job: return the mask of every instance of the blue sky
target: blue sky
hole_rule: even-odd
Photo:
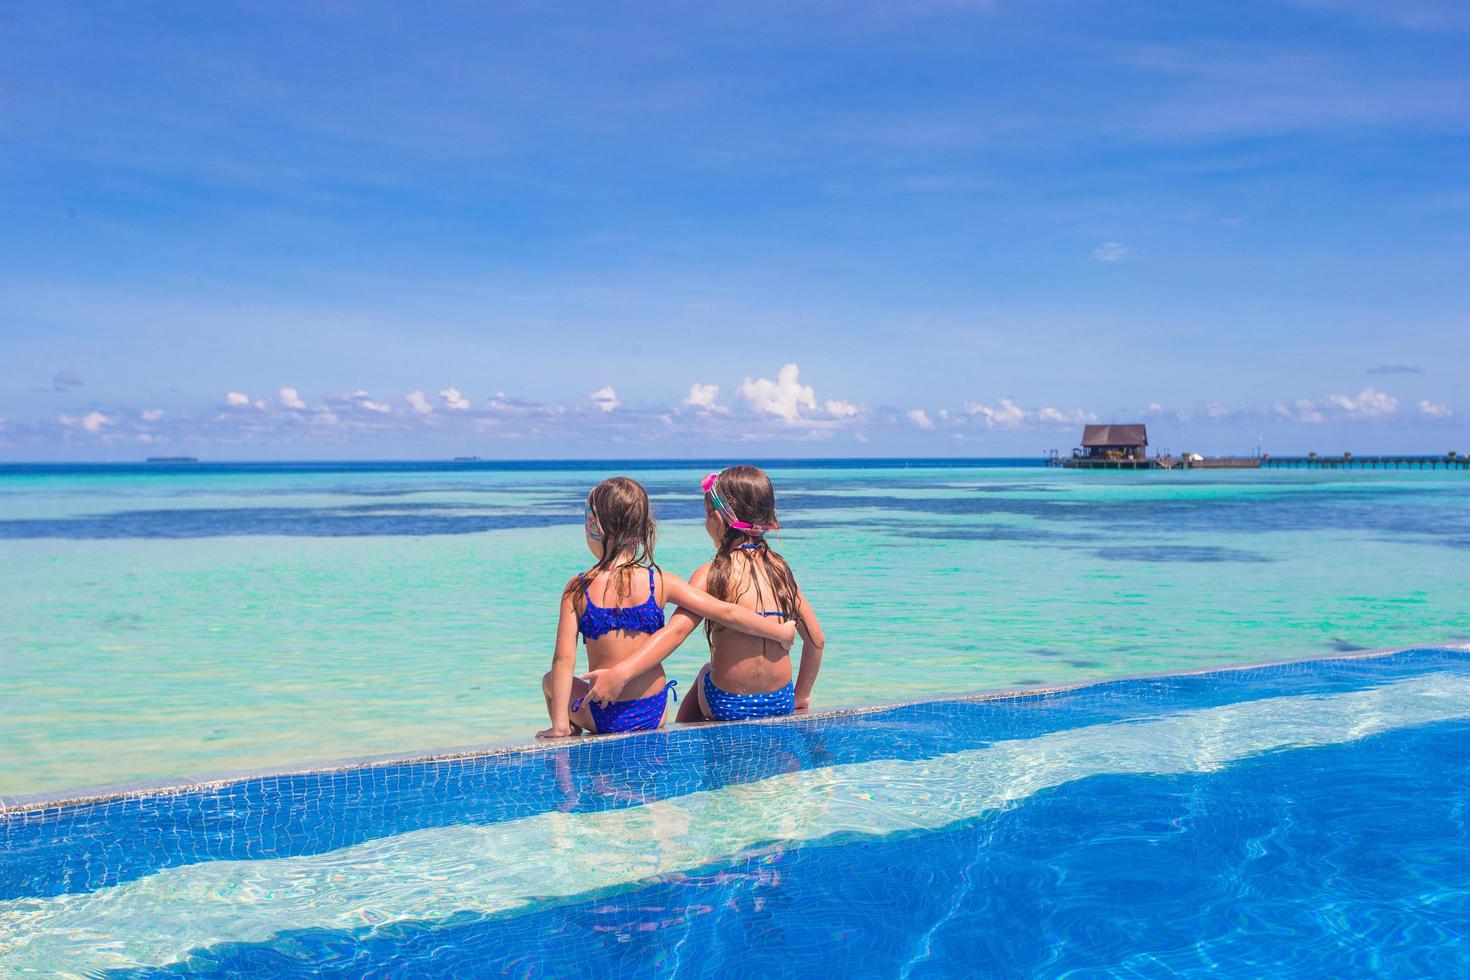
[[[1434,0],[1233,0],[1221,2],[847,2],[762,4],[16,3],[0,23],[0,459],[119,459],[178,453],[224,458],[1029,454],[1074,445],[1083,421],[1148,419],[1156,446],[1203,451],[1469,451],[1470,255],[1470,6]]]

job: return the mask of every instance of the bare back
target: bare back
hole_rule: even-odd
[[[603,609],[626,608],[648,602],[650,594],[648,577],[639,569],[633,569],[623,584],[624,592],[620,596],[616,576],[631,571],[599,573],[577,600],[575,608],[579,618],[586,612],[588,601]],[[585,639],[589,670],[598,670],[617,666],[641,648],[649,638],[646,633],[622,629],[615,629],[598,637]],[[634,677],[624,686],[622,697],[626,699],[642,698],[661,692],[665,685],[665,674],[661,662]],[[661,573],[655,571],[652,599],[661,612],[665,599]]]
[[[760,693],[779,689],[793,680],[790,653],[777,644],[755,636],[716,626],[711,630],[710,659],[712,681],[721,689],[734,693]],[[783,614],[771,617],[780,620],[792,618],[789,613],[763,604],[762,600],[769,602],[776,592],[761,569],[742,552],[737,552],[731,571],[732,589],[727,601],[762,614]],[[691,575],[690,584],[702,589],[706,588],[710,565],[705,564]]]

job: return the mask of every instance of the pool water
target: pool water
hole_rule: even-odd
[[[63,805],[25,805],[0,816],[0,975],[681,976],[1446,976],[1470,973],[1470,651],[1445,648],[1104,683],[1049,693],[934,701],[830,717],[690,728],[478,756],[268,776]]]

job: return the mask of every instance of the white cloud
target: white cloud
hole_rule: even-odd
[[[449,387],[439,392],[446,408],[453,411],[463,411],[469,409],[470,403],[457,388]]]
[[[1397,410],[1397,399],[1370,386],[1364,389],[1356,396],[1334,395],[1329,397],[1328,401],[1352,417],[1373,417],[1392,414]]]
[[[368,392],[363,389],[357,389],[346,395],[335,395],[328,398],[329,404],[336,408],[353,408],[379,414],[391,414],[391,407],[387,404],[372,400]]]
[[[502,391],[487,399],[487,405],[493,412],[524,412],[534,407],[534,403],[522,399],[510,397],[506,392]]]
[[[952,418],[955,425],[962,425],[965,415],[988,429],[1004,429],[1009,430],[1069,427],[1097,420],[1095,413],[1078,409],[1064,410],[1049,405],[1034,409],[1023,408],[1010,398],[1001,398],[995,406],[967,401],[963,403],[963,415],[949,416],[941,412],[941,419],[947,422]],[[1163,411],[1163,406],[1153,405],[1150,410]]]
[[[1332,420],[1369,420],[1393,415],[1398,409],[1398,398],[1368,386],[1354,396],[1338,394],[1320,398],[1300,398],[1291,402],[1279,401],[1272,404],[1271,411],[1279,420],[1313,424],[1320,424]],[[1228,416],[1209,415],[1217,421]],[[1235,418],[1243,413],[1229,413],[1228,418]]]
[[[66,416],[46,413],[51,422],[21,428],[21,439],[69,436],[75,444],[95,440],[97,446],[148,432],[158,438],[207,440],[216,437],[228,443],[304,438],[347,439],[363,436],[428,434],[447,437],[460,433],[485,432],[512,439],[557,439],[573,425],[601,424],[612,435],[621,432],[630,443],[652,443],[653,432],[684,439],[727,438],[757,443],[832,438],[844,432],[860,443],[859,432],[877,442],[910,433],[957,433],[969,440],[985,437],[986,433],[1067,432],[1096,417],[1091,412],[1035,401],[1023,406],[1010,397],[963,404],[963,408],[905,409],[836,399],[819,400],[793,363],[765,378],[747,379],[732,398],[729,387],[698,381],[664,405],[624,404],[612,384],[571,402],[546,403],[502,394],[459,411],[445,406],[470,403],[456,388],[433,394],[418,389],[379,403],[363,388],[306,400],[296,388],[280,388],[258,412],[259,400],[238,391],[198,412],[177,405],[164,409],[97,405],[98,411],[76,410]],[[1352,394],[1338,393],[1244,405],[1198,402],[1185,411],[1153,401],[1134,418],[1198,424],[1276,420],[1301,426],[1317,423],[1380,425],[1411,417],[1425,424],[1462,418],[1446,404],[1418,398],[1400,398],[1370,386]],[[13,418],[4,440],[14,444],[17,432]]]
[[[588,399],[595,407],[606,413],[610,413],[620,406],[620,402],[614,388],[609,385],[588,394]]]
[[[737,391],[756,411],[778,417],[788,422],[795,422],[800,419],[802,407],[814,411],[817,406],[813,388],[799,383],[799,367],[794,363],[783,366],[778,372],[775,380],[745,378]]]
[[[1353,396],[1338,394],[1320,398],[1299,398],[1290,403],[1279,401],[1273,404],[1272,412],[1280,419],[1311,424],[1325,423],[1331,417],[1350,419],[1370,418],[1391,414],[1396,411],[1398,402],[1396,398],[1370,387]],[[1221,416],[1209,416],[1217,419]]]
[[[68,415],[60,415],[57,420],[64,426],[69,428],[78,427],[91,434],[98,434],[104,426],[113,424],[111,419],[94,409],[79,419]]]
[[[691,408],[703,411],[716,412],[723,412],[727,410],[716,403],[719,391],[719,386],[714,384],[703,384],[696,382],[691,385],[687,394],[680,402],[680,407]]]
[[[982,417],[987,427],[994,428],[1016,428],[1027,419],[1028,413],[1015,404],[1011,399],[1004,398],[999,401],[999,408],[994,408],[980,403],[966,402],[964,408],[969,415]]]
[[[1320,410],[1312,400],[1306,399],[1299,399],[1296,404],[1298,421],[1314,424],[1325,422],[1326,418],[1325,414]]]
[[[1094,259],[1104,262],[1113,262],[1121,260],[1130,254],[1132,250],[1130,246],[1117,242],[1105,242],[1094,248],[1091,254]]]

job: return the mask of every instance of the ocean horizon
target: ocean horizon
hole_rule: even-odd
[[[399,469],[597,469],[612,464],[628,468],[655,468],[684,465],[729,466],[732,459],[762,467],[798,464],[814,468],[859,466],[874,463],[906,463],[914,465],[990,466],[994,465],[1047,466],[1046,455],[1026,456],[844,456],[822,457],[796,456],[723,456],[702,454],[688,457],[655,457],[481,458],[435,457],[427,458],[259,459],[145,458],[118,460],[33,460],[0,462],[0,473],[71,471],[124,471],[134,467],[153,472],[167,472],[171,468],[195,471],[213,469],[250,471],[264,469],[343,467],[354,473],[376,467]]]

